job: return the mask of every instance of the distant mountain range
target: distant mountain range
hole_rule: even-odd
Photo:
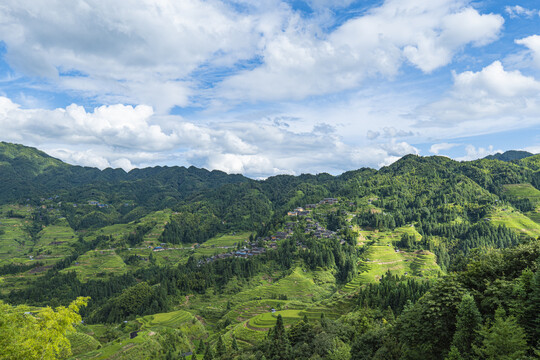
[[[493,155],[489,155],[484,158],[490,160],[510,161],[520,160],[534,155],[535,154],[525,151],[514,150],[510,150],[503,153],[497,153]]]

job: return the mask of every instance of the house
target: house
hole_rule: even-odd
[[[162,251],[165,249],[161,246],[157,246],[153,248],[153,251]]]
[[[331,205],[336,204],[338,203],[338,199],[334,198],[325,198],[318,203],[320,204],[327,204]]]

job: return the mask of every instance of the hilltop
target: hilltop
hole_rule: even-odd
[[[529,319],[537,315],[535,301],[540,295],[537,285],[540,250],[540,165],[538,154],[510,162],[492,158],[461,163],[441,156],[424,157],[409,155],[379,170],[363,168],[335,176],[327,174],[293,176],[281,175],[259,180],[191,167],[157,167],[129,171],[72,166],[32,148],[2,142],[0,148],[2,191],[0,197],[0,275],[5,279],[0,295],[9,305],[26,304],[37,314],[47,306],[67,305],[79,296],[91,296],[89,306],[81,311],[83,323],[67,336],[77,359],[202,357],[207,348],[221,358],[274,357],[277,347],[288,358],[335,358],[340,354],[357,358],[397,358],[406,352],[415,358],[443,359],[456,344],[452,339],[459,328],[459,307],[471,296],[487,330],[492,326],[491,318],[506,321],[524,334],[524,351],[532,354],[538,329]],[[509,314],[495,313],[500,306]]]
[[[535,155],[531,153],[526,151],[525,151],[510,150],[503,153],[497,153],[493,155],[489,155],[484,158],[490,160],[511,161],[519,160]]]

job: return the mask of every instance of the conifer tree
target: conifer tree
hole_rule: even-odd
[[[281,314],[278,315],[275,327],[274,327],[270,343],[269,358],[273,360],[287,360],[291,358],[292,349],[288,338],[286,334],[284,325],[283,320]]]
[[[210,344],[207,344],[204,355],[203,360],[213,360],[214,356],[213,357],[213,352]]]
[[[233,334],[232,341],[232,348],[235,352],[239,350],[236,338]]]
[[[197,348],[195,352],[197,354],[204,354],[205,350],[205,345],[202,339],[201,339]]]
[[[479,332],[483,339],[482,346],[476,349],[476,353],[487,360],[517,360],[523,358],[527,349],[527,343],[525,339],[525,332],[518,324],[513,316],[506,317],[505,312],[503,308],[499,308],[496,312],[493,324],[490,327],[486,326]]]
[[[445,359],[446,360],[464,360],[464,359],[456,346],[452,345],[450,351]]]
[[[452,345],[457,349],[463,358],[468,359],[472,356],[472,347],[477,338],[477,333],[481,327],[482,318],[474,300],[473,296],[468,293],[463,295],[461,302],[457,307],[458,313],[456,317],[456,332],[454,333]]]
[[[218,341],[216,347],[216,356],[220,358],[225,355],[226,351],[226,349],[222,336],[219,336]]]

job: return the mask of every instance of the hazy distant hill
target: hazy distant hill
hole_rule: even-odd
[[[510,150],[503,153],[498,153],[493,155],[489,155],[485,157],[485,159],[492,160],[511,161],[523,159],[535,155],[531,153],[526,151]]]
[[[156,167],[140,169],[134,169],[127,173],[121,169],[110,169],[100,170],[95,168],[69,165],[34,148],[16,144],[0,142],[0,204],[16,200],[51,196],[60,191],[73,193],[74,196],[87,200],[84,196],[99,197],[101,193],[113,192],[123,195],[122,198],[138,197],[145,200],[141,202],[156,201],[151,199],[152,195],[158,192],[164,193],[178,199],[184,198],[198,191],[216,188],[226,184],[232,184],[246,182],[251,180],[241,175],[230,175],[217,170],[211,171],[194,167]]]

